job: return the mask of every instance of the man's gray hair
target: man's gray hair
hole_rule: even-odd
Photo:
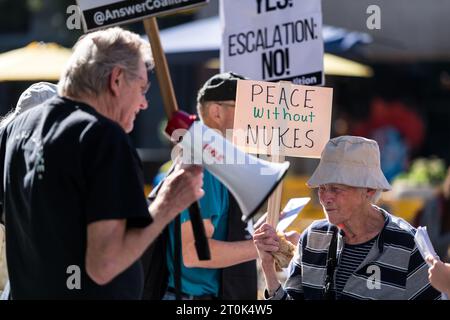
[[[81,37],[75,45],[73,53],[61,75],[58,85],[58,93],[62,96],[79,97],[85,95],[92,97],[98,96],[107,90],[110,75],[114,67],[119,67],[123,69],[128,79],[133,79],[137,77],[140,58],[144,61],[148,69],[153,69],[153,60],[150,45],[142,39],[136,34],[118,27],[115,27],[90,33]]]

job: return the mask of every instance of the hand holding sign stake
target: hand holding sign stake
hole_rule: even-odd
[[[268,204],[268,211],[267,222],[276,229],[279,220],[279,216],[281,201],[282,190],[282,186],[283,182],[282,181],[275,191],[269,199]],[[280,81],[277,86],[273,86],[278,88],[278,95],[279,99],[277,99],[278,105],[282,104],[283,97],[286,98],[285,92],[290,90],[290,82],[284,81]],[[273,148],[271,154],[272,158],[272,162],[284,162],[285,158],[280,149],[276,148],[274,151]],[[279,125],[279,127],[284,129],[285,125],[281,120],[275,119]],[[270,101],[269,100],[269,94],[266,98],[266,101]],[[252,91],[252,101],[253,97],[254,91]],[[292,97],[292,93],[288,94],[293,98]],[[270,97],[274,98],[276,96],[270,96]]]

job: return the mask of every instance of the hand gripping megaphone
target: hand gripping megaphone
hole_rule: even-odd
[[[200,164],[222,182],[235,198],[243,214],[241,219],[246,223],[253,216],[282,180],[287,172],[290,164],[286,161],[282,163],[274,163],[263,160],[242,151],[214,130],[209,128],[199,121],[195,121],[196,117],[181,111],[176,111],[168,122],[165,130],[172,140],[179,143],[183,151],[183,162],[187,164]]]

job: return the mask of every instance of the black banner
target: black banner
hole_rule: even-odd
[[[308,86],[320,85],[322,82],[323,73],[324,72],[320,71],[319,72],[309,73],[310,74],[299,75],[287,78],[271,80],[269,80],[275,82],[278,81],[289,81],[297,85],[310,85]]]
[[[83,10],[82,6],[80,6],[83,15],[85,32],[114,25],[122,24],[144,19],[145,18],[181,9],[185,9],[205,4],[210,0],[130,0],[128,1],[122,1],[86,10]]]

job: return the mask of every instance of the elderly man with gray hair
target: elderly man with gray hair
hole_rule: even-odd
[[[330,140],[324,148],[319,165],[307,183],[310,188],[318,188],[318,194],[326,219],[314,222],[301,236],[297,248],[297,252],[290,264],[290,276],[282,287],[276,277],[272,252],[278,251],[279,240],[274,229],[266,223],[255,231],[254,239],[261,260],[267,288],[265,295],[267,299],[337,299],[341,300],[356,299],[362,300],[387,299],[401,300],[405,299],[439,299],[441,294],[430,286],[427,273],[427,266],[414,242],[415,229],[404,220],[394,216],[374,204],[381,193],[391,188],[381,170],[379,148],[375,141],[360,137],[342,136]]]
[[[13,299],[141,299],[144,280],[140,257],[144,251],[166,225],[180,212],[202,196],[202,170],[198,167],[177,168],[166,180],[155,200],[149,206],[144,195],[141,163],[126,133],[131,131],[137,114],[148,106],[145,95],[149,86],[147,71],[152,67],[151,48],[136,34],[117,27],[91,33],[80,38],[58,84],[58,96],[18,116],[3,129],[0,136],[1,180],[0,201],[6,214],[6,239],[8,268]]]

